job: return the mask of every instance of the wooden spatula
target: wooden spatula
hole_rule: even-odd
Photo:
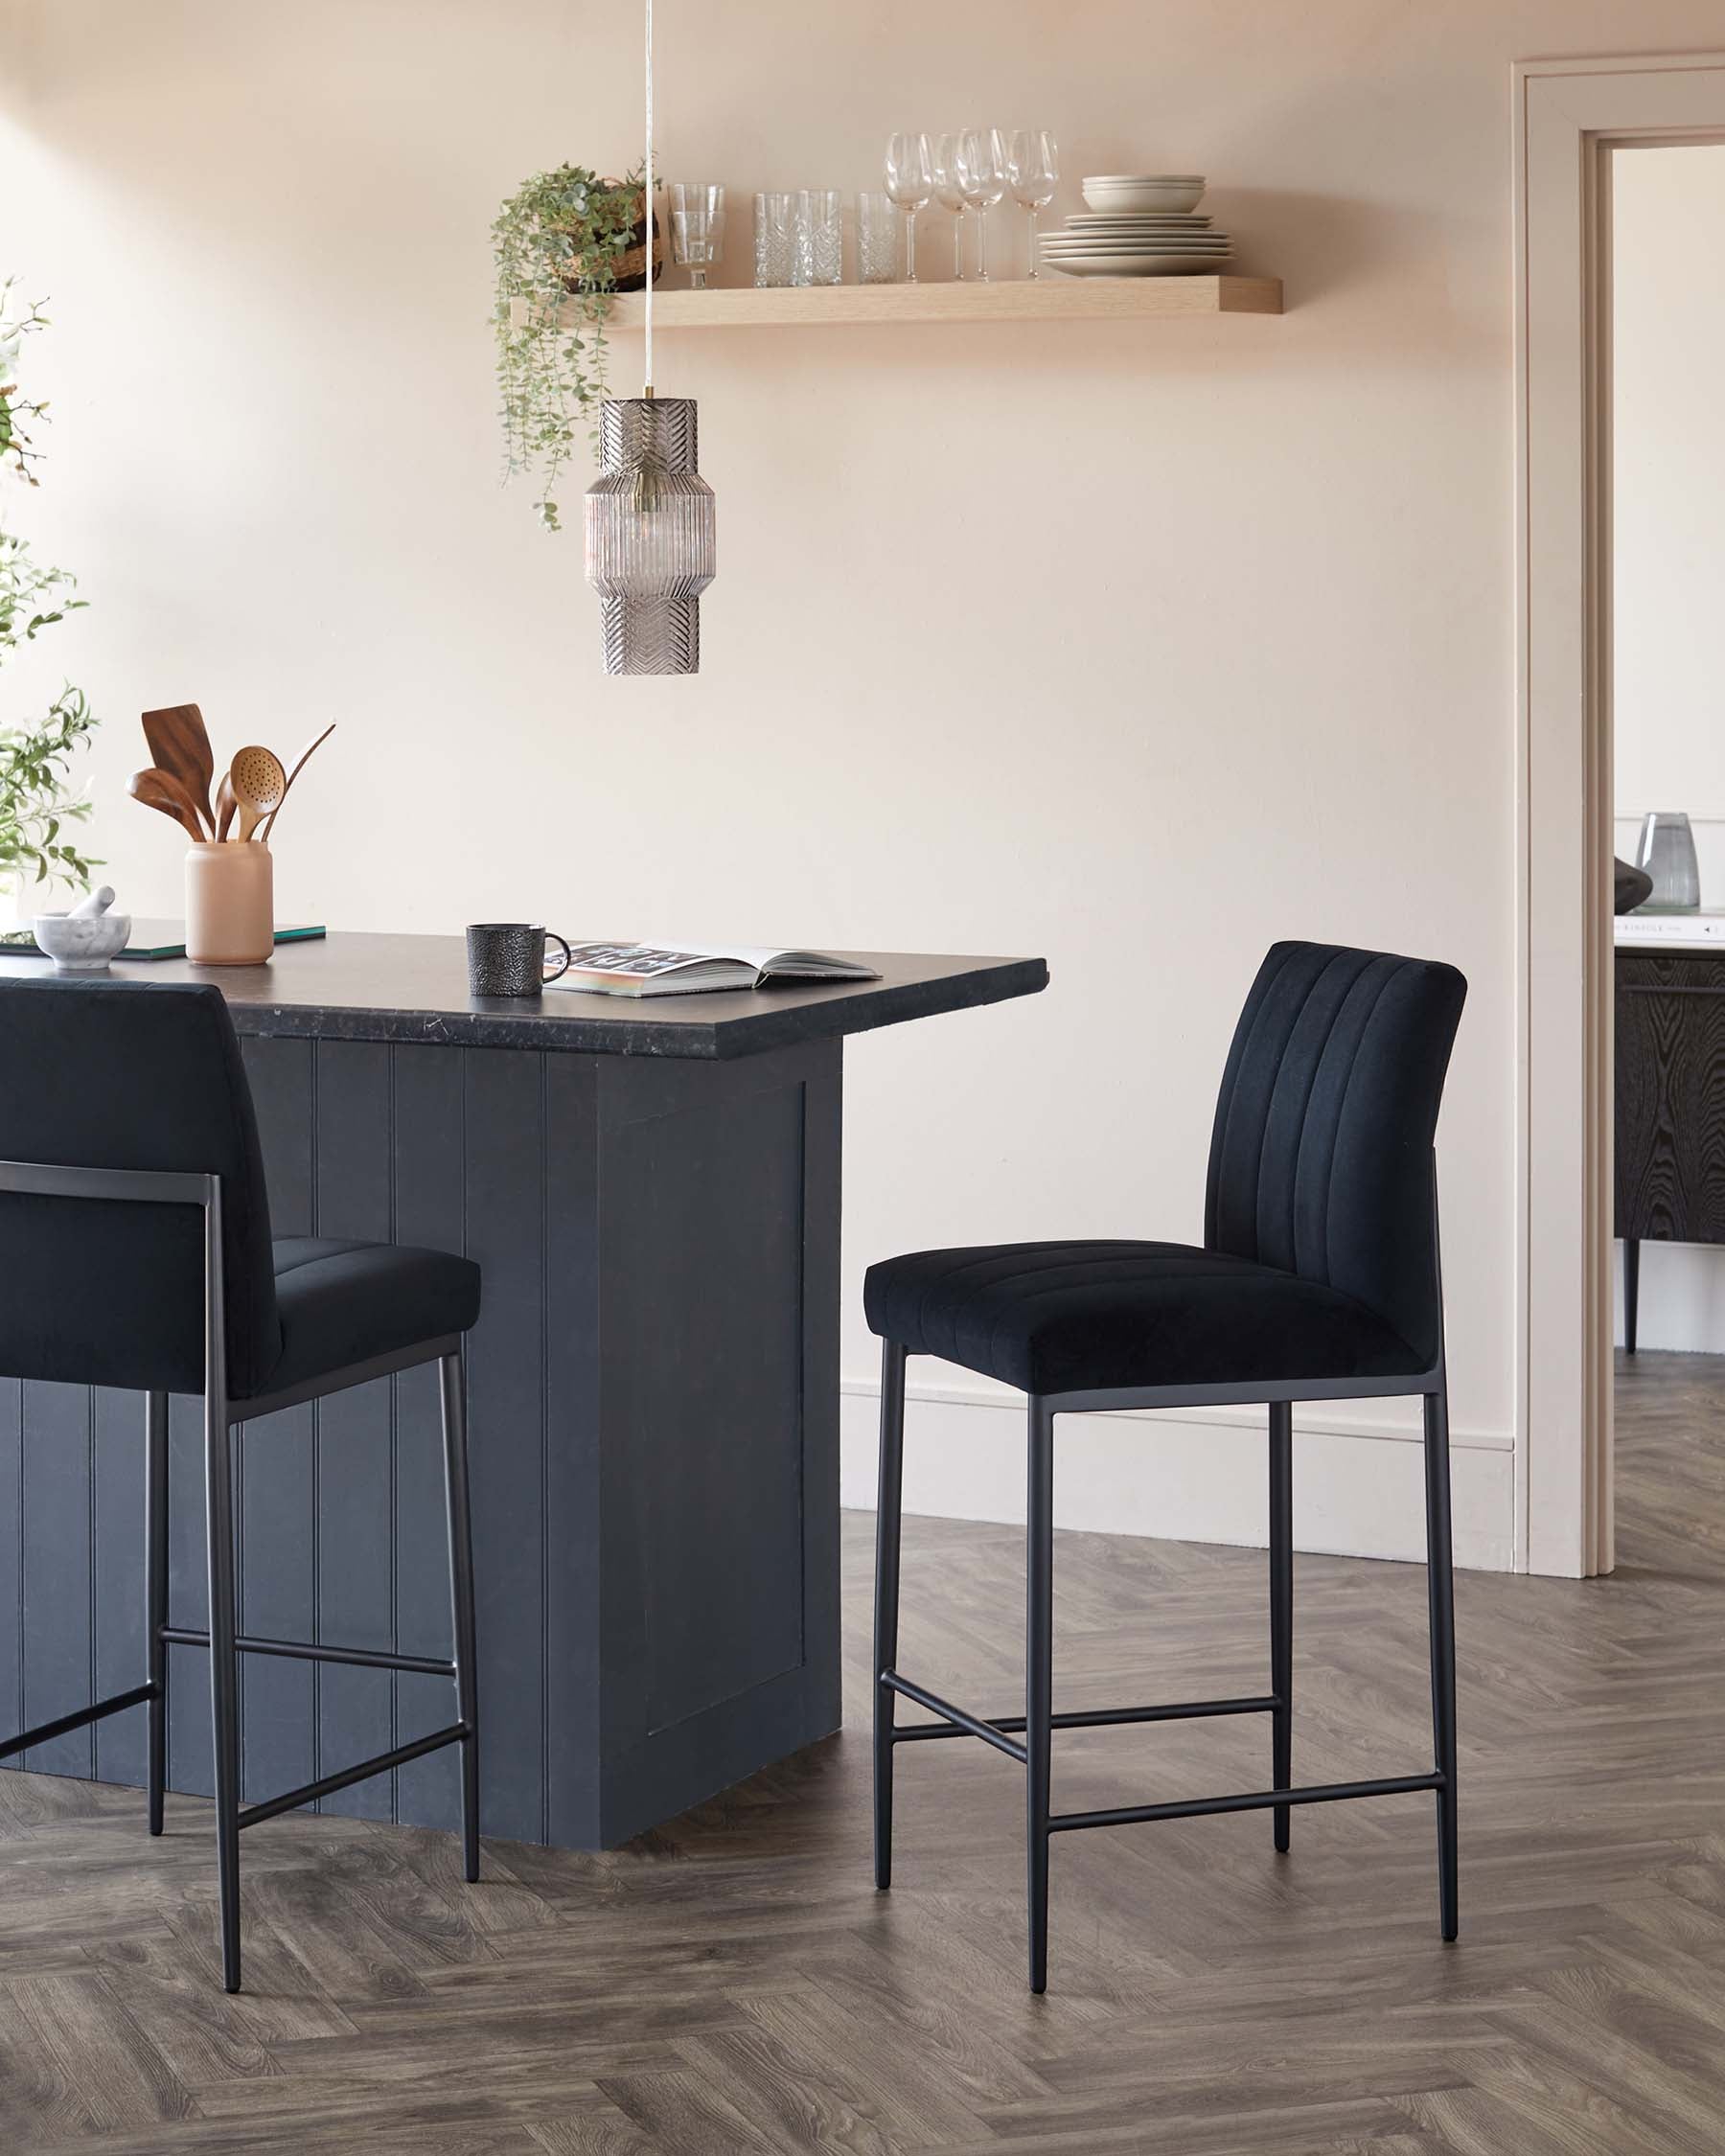
[[[214,768],[213,753],[198,705],[189,704],[142,713],[142,722],[155,767],[179,780],[208,833],[215,831],[209,790]]]
[[[335,722],[332,722],[327,728],[305,746],[291,768],[288,770],[283,794],[283,801],[310,756],[335,729]],[[259,837],[265,841],[269,838],[281,803],[270,811],[259,833]]]
[[[161,768],[151,768],[135,772],[127,782],[127,790],[133,798],[169,815],[181,824],[195,841],[203,842],[207,836],[193,798],[181,781],[172,773]]]

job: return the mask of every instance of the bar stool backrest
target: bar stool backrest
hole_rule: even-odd
[[[192,1173],[220,1177],[228,1390],[234,1397],[259,1390],[280,1351],[268,1212],[255,1116],[232,1021],[218,987],[52,978],[0,981],[0,1159],[60,1166]],[[198,1205],[0,1192],[0,1375],[147,1389],[199,1393],[204,1386],[204,1218]]]
[[[1382,1317],[1411,1347],[1414,1372],[1435,1367],[1442,1350],[1432,1146],[1446,1069],[1466,992],[1464,976],[1447,964],[1327,945],[1285,941],[1272,947],[1248,997],[1228,1059],[1214,1122],[1207,1200],[1206,1247],[1310,1278],[1350,1295]]]

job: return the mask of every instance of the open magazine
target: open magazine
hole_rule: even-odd
[[[648,997],[759,988],[771,981],[862,981],[881,978],[876,970],[854,960],[800,950],[731,945],[723,947],[678,942],[652,944],[589,943],[573,947],[568,970],[546,983],[547,989],[633,997]]]

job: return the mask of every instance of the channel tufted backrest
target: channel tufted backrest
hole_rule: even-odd
[[[238,1040],[222,995],[215,985],[44,978],[0,980],[0,1158],[78,1167],[190,1172],[221,1178],[229,1391],[236,1398],[260,1389],[281,1348],[267,1204],[258,1135]],[[0,1375],[95,1384],[137,1390],[201,1391],[204,1379],[203,1214],[196,1205],[0,1193]]]
[[[1206,1215],[1206,1247],[1277,1268],[1346,1292],[1385,1319],[1427,1367],[1438,1352],[1440,1322],[1433,1212],[1432,1146],[1445,1072],[1467,988],[1463,976],[1450,965],[1341,947],[1291,942],[1273,946],[1248,997],[1226,1064],[1213,1131]]]

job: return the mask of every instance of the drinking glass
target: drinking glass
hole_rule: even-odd
[[[799,286],[838,285],[842,278],[842,227],[841,197],[839,190],[801,190],[796,197],[793,249],[792,284]]]
[[[938,138],[933,149],[932,170],[933,198],[952,214],[954,232],[954,280],[962,282],[965,277],[964,255],[964,231],[965,198],[956,177],[956,135],[943,132]]]
[[[886,192],[860,192],[857,198],[857,241],[859,283],[865,284],[889,284],[899,281],[899,210]]]
[[[1040,276],[1038,250],[1038,211],[1053,198],[1059,180],[1058,146],[1054,134],[1047,129],[1015,130],[1008,139],[1005,175],[1015,201],[1027,212],[1029,245],[1029,278]]]
[[[691,269],[691,289],[706,288],[706,267],[722,260],[725,222],[724,187],[702,183],[673,183],[669,189],[674,261]]]
[[[1697,855],[1689,815],[1674,812],[1648,812],[1644,819],[1635,864],[1651,876],[1653,889],[1639,910],[1645,913],[1688,912],[1698,909],[1700,899]]]
[[[886,191],[904,212],[905,235],[905,282],[915,282],[915,214],[932,199],[932,180],[928,142],[925,134],[894,133],[888,140],[886,162]]]
[[[958,137],[955,154],[955,174],[965,203],[978,211],[978,280],[988,281],[987,253],[988,210],[1000,200],[1005,189],[1005,155],[999,128],[964,130]]]
[[[789,285],[792,279],[794,211],[794,198],[788,192],[757,193],[754,198],[755,286],[760,287],[780,287]]]

